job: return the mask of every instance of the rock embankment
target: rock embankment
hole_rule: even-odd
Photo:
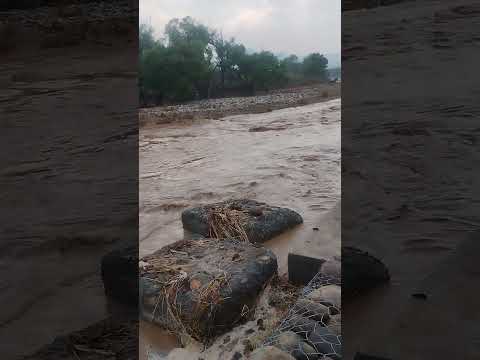
[[[218,119],[226,116],[243,114],[264,113],[279,109],[301,106],[309,104],[321,102],[339,97],[341,88],[340,83],[334,83],[330,84],[320,84],[273,91],[267,94],[260,94],[256,96],[223,98],[195,101],[179,105],[162,106],[139,109],[139,120],[142,127],[179,121],[198,119]]]
[[[253,354],[259,359],[269,359],[272,346],[279,349],[297,360],[326,359],[342,359],[341,310],[341,276],[340,261],[327,261],[321,267],[317,274],[304,289],[300,296],[278,327],[264,344],[267,348],[261,348]]]

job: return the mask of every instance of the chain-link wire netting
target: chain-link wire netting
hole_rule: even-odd
[[[292,355],[295,359],[308,360],[314,360],[341,359],[342,340],[341,331],[341,298],[340,293],[341,279],[335,276],[326,275],[318,272],[313,279],[303,289],[299,298],[275,331],[265,342],[263,346],[274,346]]]

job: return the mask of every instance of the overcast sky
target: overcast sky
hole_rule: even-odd
[[[239,42],[243,43],[248,49],[259,50],[269,50],[275,53],[293,53],[302,56],[312,52],[318,52],[326,54],[340,53],[341,43],[341,0],[139,0],[140,6],[140,21],[151,24],[155,28],[158,37],[162,35],[165,24],[172,18],[190,16],[208,26],[222,31],[225,37],[234,37]]]

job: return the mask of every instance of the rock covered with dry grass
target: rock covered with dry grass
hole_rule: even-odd
[[[296,212],[287,208],[272,206],[264,203],[246,199],[232,200],[189,209],[185,210],[182,214],[182,222],[184,228],[192,233],[199,234],[206,237],[219,238],[234,238],[255,243],[262,243],[302,223],[303,221],[302,217]]]
[[[142,259],[140,263],[140,303],[142,316],[146,319],[170,330],[180,336],[186,335],[206,343],[215,336],[225,332],[244,321],[248,320],[255,308],[257,297],[264,288],[269,280],[277,271],[277,263],[275,255],[269,250],[254,245],[248,242],[230,239],[221,240],[208,238],[196,240],[180,241],[164,248]]]

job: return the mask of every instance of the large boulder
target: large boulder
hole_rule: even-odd
[[[192,233],[201,235],[205,237],[224,238],[232,237],[247,240],[253,243],[262,243],[303,222],[302,217],[296,212],[290,209],[272,206],[252,200],[242,199],[244,200],[231,200],[219,203],[188,209],[182,212],[182,221],[184,229]]]
[[[164,248],[142,259],[140,263],[140,297],[141,314],[146,320],[156,323],[177,333],[186,333],[198,340],[206,342],[214,336],[225,332],[250,316],[254,308],[257,297],[268,281],[277,271],[277,263],[275,255],[271,251],[248,242],[231,239],[222,240],[205,238],[205,239],[180,241]]]
[[[354,296],[362,293],[389,281],[390,277],[388,270],[384,264],[378,259],[366,252],[353,247],[342,247],[342,287],[344,299],[348,300]]]

